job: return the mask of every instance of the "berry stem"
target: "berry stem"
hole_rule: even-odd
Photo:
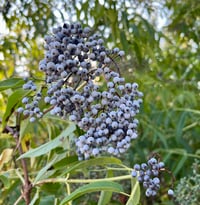
[[[108,56],[111,60],[113,64],[114,64],[117,69],[117,71],[121,77],[120,67],[119,69],[119,67],[114,59],[109,55]]]
[[[92,179],[76,179],[60,178],[54,178],[42,180],[35,183],[34,186],[43,185],[41,184],[50,183],[68,183],[66,184],[71,183],[81,183],[79,184],[85,183],[89,183],[103,181],[119,181],[123,180],[132,179],[131,175],[122,175],[124,176],[112,177],[108,178]]]

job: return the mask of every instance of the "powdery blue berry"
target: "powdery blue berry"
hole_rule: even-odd
[[[140,171],[140,165],[139,164],[135,164],[134,167],[134,168],[136,171]]]
[[[123,56],[124,52],[116,48],[109,50],[103,46],[103,40],[96,34],[92,34],[89,27],[82,28],[80,24],[66,24],[53,29],[53,35],[45,36],[45,55],[44,59],[40,61],[39,68],[45,75],[45,87],[47,91],[42,93],[43,96],[35,95],[32,103],[25,102],[27,106],[23,113],[32,117],[40,117],[44,114],[40,110],[40,101],[44,99],[45,103],[50,104],[51,109],[50,113],[72,121],[83,130],[84,134],[76,139],[77,152],[79,159],[87,159],[98,155],[107,153],[117,156],[121,153],[124,153],[130,146],[131,140],[137,138],[137,127],[138,123],[134,122],[135,116],[139,111],[139,107],[141,103],[140,97],[141,93],[137,90],[137,86],[129,83],[125,83],[125,79],[120,76],[119,73],[114,71],[111,57],[114,53],[116,57]],[[102,87],[96,84],[96,76],[104,77],[107,82],[107,87]],[[32,82],[27,83],[23,88],[31,89],[35,88]]]
[[[146,190],[145,194],[146,194],[147,197],[154,196],[155,196],[160,188],[160,183],[159,174],[164,168],[164,164],[163,162],[159,162],[155,157],[153,157],[149,159],[147,163],[142,163],[141,165],[137,164],[134,165],[134,167],[133,171],[139,171],[139,174],[137,175],[132,175],[133,177],[137,177],[137,179],[143,186]],[[168,195],[173,195],[173,190],[170,189],[168,192]]]
[[[30,122],[33,122],[37,119],[35,117],[31,117],[30,120]]]
[[[145,171],[148,167],[146,163],[142,163],[141,165],[141,169]]]
[[[22,100],[22,103],[27,104],[29,100],[29,98],[28,97],[24,97]]]
[[[158,184],[160,183],[160,181],[158,177],[154,177],[156,178],[153,178],[153,183]]]
[[[108,151],[108,153],[112,154],[116,151],[115,150],[113,147],[109,147],[107,151]]]
[[[158,164],[160,169],[164,168],[165,166],[164,162],[159,162],[159,164]]]
[[[148,188],[145,193],[147,197],[148,197],[152,196],[152,192],[153,194],[152,189]]]
[[[18,113],[22,113],[24,110],[25,109],[21,107],[20,106],[17,110]]]
[[[174,196],[174,191],[171,189],[168,190],[168,195],[170,196]]]
[[[119,51],[118,54],[120,57],[124,56],[125,54],[125,52],[123,51]]]
[[[94,148],[92,151],[92,155],[95,156],[97,156],[99,153],[99,149],[98,148]]]
[[[131,173],[132,177],[136,177],[137,176],[137,172],[134,170],[133,169]]]

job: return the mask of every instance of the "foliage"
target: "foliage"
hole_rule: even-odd
[[[140,188],[134,180],[130,183],[122,177],[129,176],[133,163],[142,163],[153,152],[159,153],[168,168],[172,171],[176,178],[177,191],[182,183],[181,178],[191,176],[191,166],[195,158],[200,159],[199,94],[200,64],[199,31],[200,5],[198,1],[189,1],[185,0],[179,1],[170,0],[156,1],[96,1],[92,0],[86,1],[72,1],[70,5],[61,1],[50,0],[46,3],[39,1],[30,1],[6,1],[1,5],[0,10],[8,32],[5,34],[1,33],[0,46],[0,95],[0,115],[2,119],[0,146],[1,159],[0,164],[1,169],[0,174],[1,191],[0,204],[25,204],[20,198],[21,190],[25,179],[20,159],[26,159],[31,181],[34,185],[31,196],[31,204],[59,204],[63,201],[68,200],[70,191],[76,198],[72,204],[95,204],[98,199],[98,205],[105,204],[125,204],[127,200],[125,192],[132,196],[126,204],[133,204],[140,195]],[[52,26],[56,26],[59,20],[58,12],[63,21],[66,21],[65,14],[70,14],[70,20],[78,20],[85,25],[91,25],[94,31],[99,30],[104,37],[105,41],[109,47],[117,46],[126,52],[127,59],[117,62],[121,72],[126,78],[128,82],[137,81],[144,96],[144,101],[138,118],[140,122],[139,133],[139,140],[133,142],[127,153],[119,159],[106,157],[79,162],[73,148],[72,139],[82,134],[82,131],[70,122],[48,115],[38,121],[31,123],[26,119],[21,119],[19,139],[24,154],[17,152],[18,144],[10,133],[4,132],[8,128],[12,128],[17,125],[19,121],[16,108],[21,106],[21,100],[24,95],[33,95],[20,90],[24,81],[20,76],[25,70],[36,81],[37,87],[41,86],[40,79],[43,78],[42,73],[37,71],[39,61],[43,58],[43,37],[51,31]],[[147,199],[141,189],[140,204],[175,204],[166,195],[168,185],[164,183],[159,194],[156,198]],[[99,181],[87,181],[88,180],[98,178],[105,182],[104,188],[100,189]],[[176,201],[181,203],[185,197],[176,192]],[[162,16],[166,23],[162,28],[157,27]],[[83,192],[88,193],[92,190],[97,192],[80,196]],[[170,180],[169,175],[161,175],[166,179]],[[109,178],[113,178],[114,182],[105,181]],[[83,182],[92,184],[78,186]],[[119,182],[121,176],[123,180]],[[121,192],[119,194],[111,192]]]
[[[192,174],[180,179],[180,181],[177,186],[176,191],[175,189],[176,193],[177,202],[184,205],[186,204],[190,204],[195,205],[199,203],[200,197],[200,189],[199,185],[200,181],[200,175],[199,170],[200,172],[199,160],[195,160],[192,167],[193,168],[193,172]]]
[[[56,22],[56,18],[51,8],[55,5],[50,1],[46,3],[39,1],[35,0],[30,2],[25,0],[21,1],[6,1],[2,4],[0,9],[2,17],[5,22],[6,26],[6,31],[1,33],[0,34],[1,35],[0,52],[2,56],[2,60],[0,62],[1,69],[0,72],[0,78],[13,76],[16,72],[16,68],[23,69],[27,72],[31,66],[31,70],[34,74],[34,71],[37,67],[40,59],[43,54],[42,50],[42,45],[37,42],[43,36],[49,31],[48,27]]]

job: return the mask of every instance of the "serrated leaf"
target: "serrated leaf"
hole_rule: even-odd
[[[123,189],[121,185],[115,182],[111,182],[104,181],[100,182],[94,182],[83,186],[77,189],[69,195],[62,200],[60,205],[64,205],[68,202],[80,197],[81,196],[88,193],[100,191],[104,190],[105,191],[117,192],[118,193],[123,192]]]
[[[24,80],[23,80],[20,78],[11,78],[0,82],[0,91],[1,91],[12,88],[17,88],[15,87],[20,86],[24,84]]]
[[[74,124],[70,124],[61,134],[54,139],[34,149],[32,149],[20,156],[18,159],[24,158],[28,158],[40,156],[46,154],[53,149],[62,145],[65,138],[75,131],[76,128]]]

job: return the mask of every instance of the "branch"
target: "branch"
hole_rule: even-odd
[[[21,163],[24,175],[24,183],[22,187],[22,197],[24,198],[26,205],[29,205],[30,203],[30,197],[32,186],[31,182],[29,180],[28,170],[27,166],[26,159],[22,158],[21,161]],[[17,122],[15,127],[11,127],[9,126],[7,124],[2,132],[5,133],[10,133],[12,135],[16,142],[16,146],[20,155],[24,154],[23,153],[23,151],[19,136],[20,131],[20,127],[19,115],[17,115]],[[2,123],[2,121],[0,118],[0,123]]]

